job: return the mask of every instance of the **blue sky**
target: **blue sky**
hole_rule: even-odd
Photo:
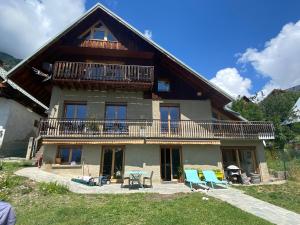
[[[300,1],[258,0],[250,0],[246,1],[234,0],[225,0],[227,1],[213,0],[206,1],[194,0],[177,1],[171,0],[155,0],[147,1],[133,0],[111,1],[99,1],[141,31],[148,29],[152,31],[152,39],[180,59],[193,68],[201,74],[210,79],[220,70],[227,67],[241,67],[237,62],[237,58],[236,54],[244,52],[248,47],[262,49],[266,41],[277,35],[285,24],[292,22],[297,22],[300,18]],[[250,78],[253,82],[252,93],[261,90],[269,78],[265,78],[250,67],[247,67],[247,71],[240,70],[242,75]],[[88,9],[98,1],[88,1],[86,5]]]
[[[243,94],[249,95],[261,90],[270,90],[274,88],[286,88],[300,84],[300,64],[298,59],[300,54],[300,0],[186,0],[182,1],[176,0],[100,0],[100,2],[142,32],[149,30],[152,34],[153,40],[197,71],[232,95]],[[21,58],[25,57],[42,45],[45,41],[61,32],[64,27],[72,22],[97,2],[96,0],[28,0],[24,1],[18,0],[0,1],[0,22],[0,32],[4,35],[0,42],[0,50]]]

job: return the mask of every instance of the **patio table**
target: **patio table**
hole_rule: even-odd
[[[141,176],[146,174],[146,172],[139,170],[131,170],[133,171],[128,171],[127,174],[129,174],[131,184],[132,186],[135,182],[136,183],[142,188],[144,188],[141,182]]]

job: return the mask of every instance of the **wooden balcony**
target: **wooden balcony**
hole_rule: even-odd
[[[71,62],[59,61],[54,63],[53,78],[53,82],[58,85],[63,86],[74,88],[106,89],[110,88],[114,89],[143,90],[147,90],[151,89],[153,84],[154,78],[154,67],[152,66],[127,65],[109,64],[92,63],[76,62]]]
[[[111,41],[95,40],[84,40],[79,43],[79,45],[80,47],[93,48],[113,49],[118,50],[126,50],[128,49],[119,42],[115,41]]]
[[[104,139],[111,138],[116,139],[120,138],[151,139],[177,139],[196,140],[207,139],[217,140],[224,139],[248,139],[252,140],[265,139],[274,139],[274,129],[272,123],[268,122],[246,122],[224,121],[192,121],[188,120],[163,122],[159,120],[120,120],[116,121],[106,120],[88,120],[66,119],[42,119],[40,123],[40,128],[39,133],[41,137],[48,138],[77,138],[82,139],[95,138]]]

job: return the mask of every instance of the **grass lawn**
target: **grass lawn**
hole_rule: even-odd
[[[274,185],[252,186],[240,186],[236,188],[238,188],[242,190],[247,194],[260,199],[281,207],[300,213],[300,182],[290,181],[287,182],[287,183],[279,185]]]
[[[0,171],[2,178],[6,175],[6,182],[0,183],[0,193],[7,189],[5,185],[9,186],[9,190],[1,194],[5,199],[13,205],[16,211],[17,217],[17,224],[23,225],[62,224],[60,225],[103,224],[116,224],[120,225],[125,224],[186,224],[190,225],[195,224],[261,224],[270,224],[263,220],[225,203],[210,197],[208,201],[201,199],[204,195],[200,193],[168,195],[150,194],[99,195],[81,195],[68,192],[62,187],[56,187],[52,184],[39,184],[24,178],[20,178],[11,174],[15,167],[5,165],[4,171]]]

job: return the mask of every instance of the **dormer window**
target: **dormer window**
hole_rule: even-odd
[[[94,25],[87,31],[79,37],[88,40],[95,40],[110,41],[114,42],[118,40],[114,37],[114,36],[107,28],[107,27],[100,22],[99,22]]]
[[[167,80],[158,80],[158,84],[157,88],[158,92],[169,92],[170,90],[170,82]]]

